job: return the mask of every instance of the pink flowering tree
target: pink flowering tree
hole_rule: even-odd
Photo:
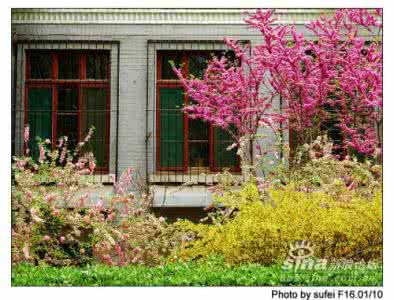
[[[184,109],[190,118],[199,118],[227,131],[233,138],[235,142],[233,146],[238,148],[238,154],[241,158],[242,166],[247,168],[253,164],[251,145],[256,138],[258,128],[262,126],[277,128],[282,116],[272,110],[273,102],[277,93],[268,90],[270,83],[260,66],[256,56],[250,55],[249,46],[241,46],[233,40],[225,39],[227,45],[234,53],[237,61],[231,61],[224,56],[220,59],[215,57],[210,61],[202,79],[190,78],[184,78],[180,69],[172,68],[180,79],[189,97],[195,101]],[[268,93],[261,93],[261,89],[266,89]]]
[[[382,117],[382,49],[380,40],[382,24],[382,10],[371,11],[366,9],[338,9],[333,15],[321,17],[306,26],[313,36],[313,40],[306,39],[302,33],[298,33],[295,26],[281,25],[275,24],[274,10],[258,10],[253,14],[248,15],[245,21],[252,28],[261,31],[262,42],[251,49],[247,46],[242,46],[231,40],[225,40],[227,46],[234,52],[240,64],[229,64],[225,58],[214,59],[210,62],[202,79],[184,78],[180,69],[173,69],[182,82],[186,92],[194,101],[183,110],[192,118],[200,118],[230,132],[240,148],[241,159],[249,163],[242,144],[244,140],[251,141],[256,137],[257,129],[261,126],[268,126],[277,132],[278,128],[290,129],[297,134],[297,144],[302,145],[309,142],[326,131],[327,124],[332,123],[341,131],[341,141],[337,146],[342,148],[345,153],[354,152],[371,155],[381,146],[381,137],[377,129]],[[275,97],[282,97],[282,112],[276,112],[271,109]]]

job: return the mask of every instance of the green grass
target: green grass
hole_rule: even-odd
[[[323,286],[382,286],[383,267],[379,264],[372,267],[364,265],[355,265],[345,268],[329,268],[325,270],[313,271],[283,271],[280,266],[267,267],[256,265],[246,265],[235,267],[227,266],[219,262],[206,262],[204,263],[175,263],[160,267],[131,266],[123,267],[110,267],[102,265],[97,265],[82,267],[67,267],[35,266],[24,264],[13,266],[12,273],[12,286],[19,286]]]

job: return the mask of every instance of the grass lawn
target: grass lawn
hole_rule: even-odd
[[[83,267],[66,267],[36,266],[24,264],[13,266],[12,273],[12,286],[323,286],[383,286],[383,267],[379,265],[370,266],[364,265],[355,265],[345,268],[329,268],[325,270],[305,271],[288,271],[282,270],[281,266],[271,266],[247,265],[232,267],[219,263],[205,262],[207,263],[174,263],[161,267],[130,266],[124,267],[112,267],[101,265],[95,265]]]

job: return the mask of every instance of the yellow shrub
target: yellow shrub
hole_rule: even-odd
[[[246,185],[239,193],[225,194],[223,203],[233,202],[234,197],[239,197],[239,212],[233,219],[221,225],[194,224],[187,221],[177,223],[182,229],[194,232],[197,238],[184,246],[180,251],[179,256],[185,259],[206,257],[213,254],[224,256],[226,262],[233,264],[254,262],[264,264],[279,263],[284,261],[288,254],[290,244],[300,240],[308,241],[313,243],[314,256],[318,258],[335,259],[347,259],[362,260],[381,259],[382,251],[382,202],[380,193],[376,193],[373,199],[364,199],[355,197],[350,201],[344,203],[336,201],[327,194],[320,192],[309,193],[299,192],[290,189],[270,191],[271,201],[263,203],[260,199],[255,185],[251,183]]]

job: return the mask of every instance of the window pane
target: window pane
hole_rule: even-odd
[[[109,126],[107,118],[107,90],[100,88],[85,88],[82,93],[81,114],[81,131],[84,139],[90,127],[94,126],[95,132],[87,147],[87,151],[92,151],[95,156],[97,163],[97,167],[107,167],[109,159],[107,149],[108,143],[107,130]]]
[[[230,134],[226,131],[220,128],[214,127],[214,163],[215,167],[220,168],[233,168],[238,166],[237,147],[230,150],[227,150],[228,147],[234,143],[234,142]]]
[[[70,51],[66,53],[60,53],[58,57],[59,63],[58,61],[59,67],[58,75],[59,79],[78,79],[79,77],[79,58],[80,56],[78,52]]]
[[[78,92],[77,87],[73,86],[75,87],[59,87],[58,90],[58,105],[57,107],[58,111],[69,112],[76,112],[78,109]]]
[[[209,165],[209,142],[189,142],[189,166],[192,167],[208,167]]]
[[[37,137],[43,140],[48,138],[52,139],[52,88],[29,88],[28,93],[28,122],[30,129],[30,136],[29,147],[31,154],[33,158],[37,159],[39,154],[38,147],[36,141]]]
[[[70,148],[74,148],[78,142],[78,90],[75,86],[73,87],[59,87],[57,91],[58,92],[57,103],[57,138],[63,136],[67,136],[68,138]]]
[[[220,168],[233,168],[237,166],[238,166],[237,154],[237,150],[236,148],[229,150],[226,149],[234,142],[229,141],[231,142],[215,142],[214,151],[214,161],[215,167]]]
[[[202,78],[205,70],[207,68],[208,58],[208,53],[204,53],[199,52],[195,53],[192,53],[189,58],[189,74],[190,74],[197,78]]]
[[[56,124],[57,132],[57,139],[63,136],[67,136],[68,138],[68,144],[70,149],[74,149],[76,145],[78,142],[78,115],[76,114],[66,114],[58,113],[57,116],[57,126]]]
[[[160,96],[160,166],[171,168],[183,166],[184,156],[184,125],[183,121],[184,115],[181,109],[183,104],[183,88],[159,88]]]
[[[106,52],[100,51],[96,51],[98,52],[91,52],[87,53],[86,58],[86,71],[87,75],[86,75],[88,79],[106,79],[107,77],[107,71],[109,67],[109,54],[106,50]]]
[[[51,54],[47,52],[35,51],[30,51],[29,54],[30,70],[29,78],[32,79],[48,79],[52,77],[52,65]]]
[[[170,62],[170,60],[174,62],[176,67],[179,68],[181,64],[182,60],[182,52],[178,51],[179,52],[163,52],[161,58],[161,79],[177,79],[177,77],[172,69]]]
[[[209,124],[200,119],[193,119],[189,118],[188,122],[189,128],[188,127],[189,135],[189,140],[199,140],[199,141],[203,140],[208,141],[209,139]]]

